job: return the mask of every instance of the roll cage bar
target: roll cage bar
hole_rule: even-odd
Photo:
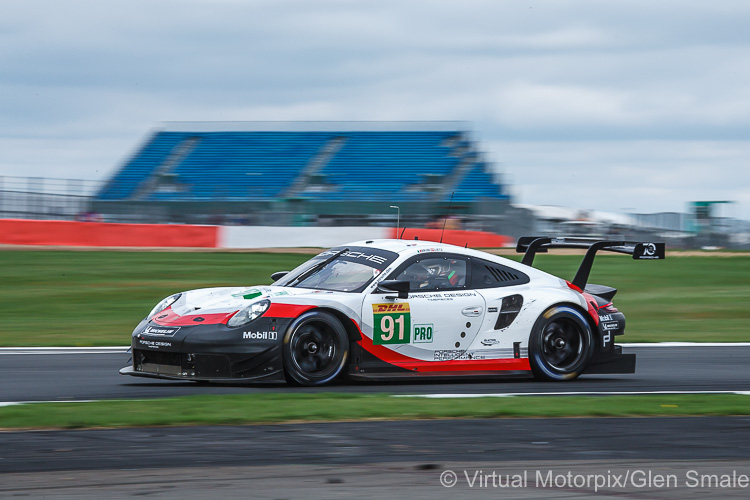
[[[665,258],[665,243],[647,242],[615,241],[598,240],[587,238],[561,237],[559,238],[531,236],[533,237],[522,237],[517,241],[516,252],[524,254],[521,263],[532,267],[536,253],[545,253],[551,248],[578,248],[587,250],[575,276],[571,283],[580,289],[584,290],[590,274],[596,254],[600,250],[631,255],[634,260],[661,260]]]

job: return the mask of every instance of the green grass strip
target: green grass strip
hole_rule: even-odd
[[[129,344],[131,331],[159,300],[176,292],[197,288],[219,286],[244,286],[269,284],[271,272],[292,269],[312,256],[297,254],[240,253],[58,251],[0,251],[0,346],[101,346]],[[619,288],[614,304],[627,315],[626,335],[616,340],[624,342],[690,341],[697,342],[733,342],[750,341],[750,307],[750,254],[726,258],[715,255],[705,257],[670,255],[663,261],[636,262],[626,256],[602,254],[595,262],[590,281]],[[578,255],[543,255],[536,257],[535,267],[571,280],[583,257]]]
[[[146,427],[154,426],[232,425],[325,421],[471,418],[538,417],[606,417],[750,415],[750,396],[729,394],[596,396],[544,396],[487,397],[463,399],[435,399],[395,397],[385,394],[364,395],[323,393],[311,394],[285,394],[214,395],[194,396],[163,399],[102,401],[83,403],[39,403],[0,407],[0,428],[9,429]]]

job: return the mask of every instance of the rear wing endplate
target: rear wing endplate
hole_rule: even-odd
[[[545,253],[551,248],[578,248],[587,250],[583,260],[580,265],[572,284],[583,290],[587,283],[596,253],[601,250],[631,255],[636,260],[661,260],[665,258],[665,243],[647,242],[609,241],[580,238],[523,237],[518,240],[516,249],[517,253],[525,253],[521,263],[532,266],[536,253]]]

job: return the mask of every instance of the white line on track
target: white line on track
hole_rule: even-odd
[[[512,397],[535,396],[619,396],[642,395],[679,395],[702,394],[733,394],[737,395],[750,396],[750,391],[703,391],[697,390],[695,391],[589,391],[567,392],[543,392],[509,393],[460,394],[419,394],[391,395],[391,397],[402,398],[452,399],[475,398],[494,397],[492,398]],[[0,402],[0,407],[45,403],[90,403],[106,400],[47,400],[45,401],[14,401]]]
[[[130,348],[130,346],[109,346],[107,347],[0,347],[0,355],[20,355],[31,354],[35,355],[44,354],[101,354],[126,353]]]
[[[395,395],[392,397],[429,398],[433,399],[450,398],[471,398],[494,397],[536,396],[602,396],[635,395],[672,395],[695,394],[732,394],[750,396],[750,391],[703,391],[698,390],[694,391],[590,391],[568,392],[539,392],[517,393],[495,393],[473,394],[425,394]]]
[[[31,404],[46,403],[87,403],[96,402],[102,400],[56,400],[52,401],[18,401],[4,402],[0,402],[0,407],[14,406],[21,405]]]

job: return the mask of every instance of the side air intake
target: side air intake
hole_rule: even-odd
[[[523,305],[523,297],[519,294],[515,294],[503,298],[502,305],[499,315],[494,328],[498,330],[506,328],[512,324],[520,312]]]

